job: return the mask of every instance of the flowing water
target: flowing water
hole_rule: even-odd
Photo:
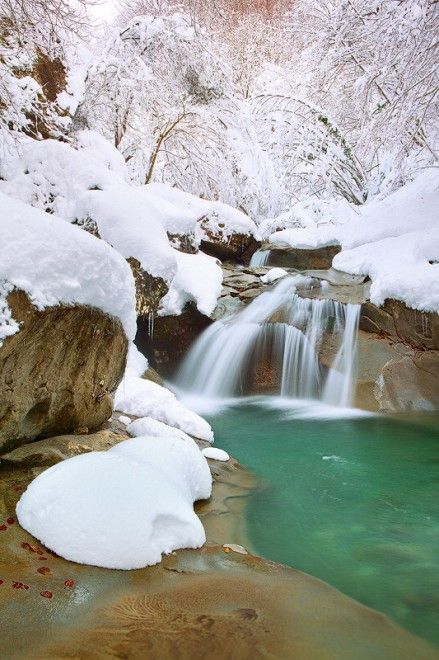
[[[265,557],[297,568],[320,578],[363,603],[387,614],[408,630],[439,643],[438,619],[439,615],[439,509],[437,497],[437,476],[439,437],[439,417],[431,418],[432,425],[428,427],[375,415],[326,419],[308,415],[289,413],[258,405],[229,409],[209,419],[214,428],[216,445],[228,451],[263,480],[264,486],[250,498],[247,514],[248,535],[255,551]]]
[[[300,297],[296,289],[306,287],[306,279],[300,276],[283,279],[274,290],[262,294],[240,313],[208,327],[191,350],[179,374],[177,386],[200,411],[215,410],[212,401],[226,400],[233,405],[210,417],[217,444],[255,472],[264,484],[250,499],[247,515],[249,537],[257,553],[317,576],[361,602],[387,614],[408,629],[428,639],[439,641],[437,618],[439,613],[438,540],[439,513],[435,488],[438,461],[439,417],[432,417],[430,428],[350,409],[354,379],[359,306]],[[246,399],[241,396],[252,391],[252,373],[259,363],[275,366],[280,377],[272,397]],[[324,367],[319,358],[321,345],[328,341],[337,346],[331,366]]]
[[[297,286],[309,285],[309,278],[296,276],[286,278],[279,283],[275,289],[261,294],[251,304],[238,314],[215,323],[203,333],[192,348],[183,365],[177,380],[177,386],[183,391],[212,398],[234,397],[249,392],[254,370],[258,365],[267,363],[279,373],[276,393],[286,397],[321,400],[329,404],[345,407],[351,404],[357,332],[360,305],[344,304],[331,300],[306,299],[296,293]],[[318,350],[325,333],[329,333],[339,339],[339,348],[331,369],[323,368],[318,359]]]

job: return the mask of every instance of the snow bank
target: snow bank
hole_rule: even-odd
[[[128,338],[133,338],[136,330],[135,295],[133,276],[127,262],[108,245],[76,227],[69,225],[55,216],[46,214],[0,192],[0,282],[8,282],[0,290],[0,339],[16,332],[19,326],[11,318],[5,299],[12,286],[25,291],[38,310],[59,304],[74,305],[86,305],[98,308],[110,315],[120,319]]]
[[[193,503],[196,499],[209,497],[211,490],[211,475],[206,461],[196,446],[178,438],[158,439],[144,437],[123,442],[106,452],[94,452],[69,459],[46,470],[31,483],[17,504],[17,517],[20,525],[58,555],[75,562],[117,569],[134,569],[158,563],[163,553],[169,553],[179,548],[198,548],[205,542],[205,532],[199,519],[193,511]]]
[[[111,190],[86,192],[78,201],[75,208],[75,216],[82,219],[89,217],[96,222],[100,236],[126,258],[133,257],[139,261],[142,268],[153,276],[162,278],[167,282],[171,281],[177,269],[177,263],[165,230],[146,201],[144,193],[142,189],[123,185],[113,186]]]
[[[203,226],[215,232],[221,232],[225,240],[235,233],[249,235],[259,239],[259,233],[255,223],[245,213],[226,204],[217,201],[205,200],[167,185],[159,183],[152,183],[145,187],[159,203],[159,207],[164,211],[162,221],[167,230],[172,233],[184,233],[195,232],[199,238],[205,236],[205,231],[200,226],[200,221],[204,221]]]
[[[370,300],[377,305],[382,305],[388,297],[403,301],[409,307],[426,312],[439,312],[439,227],[421,231],[409,232],[397,237],[392,237],[356,247],[350,250],[344,250],[333,259],[334,268],[353,274],[369,275],[372,281],[370,292]]]
[[[213,441],[213,433],[209,424],[195,413],[191,411],[178,401],[172,392],[151,381],[126,375],[116,391],[114,407],[118,411],[138,417],[150,417],[165,424],[177,428],[190,435],[210,442]]]
[[[370,300],[380,306],[388,297],[400,300],[410,307],[428,312],[439,312],[439,174],[437,169],[428,169],[413,181],[382,200],[375,200],[361,208],[358,217],[343,225],[331,225],[285,229],[270,236],[270,243],[284,243],[297,248],[316,248],[338,243],[343,250],[333,259],[333,267],[351,274],[369,276],[371,280]]]
[[[181,313],[187,302],[194,302],[201,313],[209,316],[215,308],[222,289],[222,270],[217,259],[200,252],[196,254],[188,254],[174,250],[175,257],[177,262],[177,271],[168,292],[162,300],[159,312],[162,315],[177,315]]]
[[[207,447],[201,451],[205,458],[211,459],[224,462],[225,462],[231,459],[228,453],[221,449],[212,447]]]

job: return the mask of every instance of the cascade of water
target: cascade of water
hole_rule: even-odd
[[[329,404],[348,407],[351,401],[359,311],[359,305],[343,304],[335,301],[301,298],[296,292],[297,285],[302,285],[308,281],[300,275],[283,279],[274,290],[263,293],[242,311],[224,320],[216,322],[203,333],[191,349],[179,373],[178,385],[184,390],[210,397],[232,397],[245,394],[255,368],[259,365],[269,364],[279,376],[279,392],[281,396],[305,399],[320,399]],[[339,340],[338,350],[331,369],[326,369],[319,363],[318,352],[323,336],[328,333]]]
[[[257,250],[252,256],[250,262],[250,267],[262,267],[266,266],[270,255],[270,250]]]

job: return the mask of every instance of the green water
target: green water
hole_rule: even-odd
[[[228,410],[210,418],[216,436],[215,445],[226,450],[261,477],[264,485],[251,498],[248,513],[248,533],[254,549],[263,556],[302,570],[322,579],[363,603],[387,614],[408,630],[433,641],[439,642],[439,513],[437,485],[439,458],[439,418],[430,418],[425,425],[376,416],[325,420],[317,419],[287,419],[285,413],[256,406],[247,406]]]

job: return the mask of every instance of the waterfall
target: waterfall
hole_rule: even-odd
[[[252,256],[250,262],[250,267],[262,267],[266,266],[270,255],[270,250],[257,250]]]
[[[211,325],[194,344],[183,364],[176,383],[183,391],[212,398],[223,398],[234,397],[248,393],[258,367],[275,374],[277,393],[284,397],[322,401],[328,404],[346,407],[352,403],[352,396],[358,324],[360,305],[346,304],[331,300],[312,299],[300,297],[296,292],[297,286],[309,285],[309,279],[299,275],[283,279],[273,290],[263,293],[239,313]],[[323,338],[330,342],[336,355],[330,368],[323,366],[319,358]]]

